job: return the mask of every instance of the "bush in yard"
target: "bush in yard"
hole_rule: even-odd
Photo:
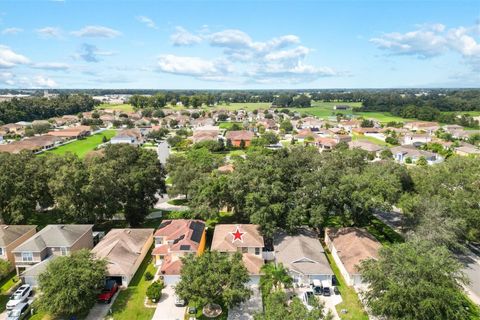
[[[145,280],[147,281],[151,281],[154,277],[149,271],[147,271],[144,276]]]
[[[153,301],[157,301],[160,299],[162,292],[162,291],[165,287],[165,285],[163,281],[162,280],[158,280],[154,282],[148,287],[146,294],[149,299]]]
[[[11,270],[11,266],[10,262],[6,260],[0,259],[0,279],[2,279],[7,276],[10,272]]]

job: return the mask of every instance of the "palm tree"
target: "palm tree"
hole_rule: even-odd
[[[272,289],[278,291],[283,287],[288,288],[292,287],[293,281],[292,277],[289,274],[287,269],[281,263],[276,265],[273,263],[268,263],[261,267],[262,274],[263,273],[260,279],[260,287],[264,295],[271,293]]]

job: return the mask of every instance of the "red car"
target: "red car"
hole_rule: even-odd
[[[118,285],[116,281],[114,280],[107,280],[104,288],[100,294],[98,296],[98,300],[99,302],[110,303],[112,298],[118,290]]]

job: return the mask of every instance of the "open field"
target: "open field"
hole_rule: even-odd
[[[362,141],[368,141],[380,146],[391,146],[391,145],[382,140],[372,137],[368,136],[360,135],[353,133],[353,135],[352,140],[357,141],[355,140]]]
[[[289,110],[301,113],[301,114],[306,113],[318,117],[322,118],[326,118],[330,116],[334,116],[338,113],[352,115],[352,108],[359,107],[361,106],[361,103],[346,103],[332,102],[312,101],[312,106],[307,108],[288,108]],[[351,108],[348,110],[335,110],[332,108],[336,105],[349,105]]]
[[[116,132],[115,130],[106,130],[104,131],[80,140],[77,140],[67,144],[45,152],[45,153],[60,154],[64,154],[67,152],[71,152],[82,158],[89,152],[93,150],[102,143],[103,136],[105,136],[108,140],[115,136]]]
[[[111,104],[103,103],[96,107],[96,109],[103,110],[114,110],[122,112],[133,112],[133,106],[129,104]]]

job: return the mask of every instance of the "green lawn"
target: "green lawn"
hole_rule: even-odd
[[[64,154],[67,152],[71,152],[75,154],[81,158],[84,158],[87,153],[91,151],[95,150],[96,147],[102,143],[103,136],[105,136],[109,141],[112,137],[116,135],[116,130],[107,130],[88,137],[84,139],[74,141],[65,145],[56,148],[45,152],[45,153],[60,154]]]
[[[137,271],[134,277],[131,281],[128,288],[119,292],[118,296],[112,306],[112,315],[114,320],[130,320],[134,319],[139,320],[150,320],[155,312],[155,308],[146,308],[144,305],[146,294],[146,290],[152,281],[146,281],[144,275],[147,271],[154,275],[156,271],[154,266],[151,262],[151,256],[149,252]]]
[[[234,125],[232,124],[236,124],[242,128],[243,124],[240,122],[227,122],[223,121],[225,122],[218,122],[217,125],[218,125],[220,129],[232,129],[230,128]]]
[[[114,110],[122,112],[133,112],[134,110],[132,105],[128,104],[111,104],[103,103],[105,104],[100,104],[100,105],[96,107],[96,109],[103,110]]]
[[[338,284],[337,286],[341,294],[342,299],[341,303],[335,306],[339,317],[343,320],[369,320],[368,316],[364,310],[362,305],[359,299],[357,294],[353,288],[347,285],[334,260],[330,252],[326,249],[327,258],[334,273],[336,277]],[[342,315],[341,311],[342,309],[346,309],[347,313]]]
[[[380,146],[389,146],[391,145],[382,140],[369,136],[360,135],[355,133],[353,133],[353,135],[352,140],[356,140],[360,141],[365,140],[363,141],[368,141]]]

